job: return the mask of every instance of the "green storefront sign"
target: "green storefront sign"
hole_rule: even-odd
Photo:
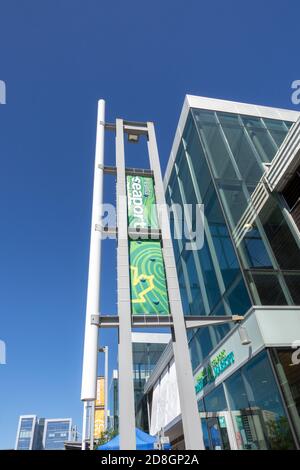
[[[135,240],[131,239],[129,243],[130,283],[131,291],[131,309],[133,315],[169,315],[169,307],[167,289],[164,265],[161,244],[160,240],[149,240],[151,239]],[[127,175],[128,222],[129,228],[149,228],[158,229],[158,224],[157,214],[155,206],[155,196],[153,179],[151,177],[135,176]]]
[[[215,379],[221,375],[226,369],[234,363],[234,354],[235,353],[231,352],[227,354],[226,350],[222,350],[207,366],[203,368],[203,369],[196,377],[196,383],[195,387],[196,393],[201,392],[204,387],[209,384],[215,381]]]

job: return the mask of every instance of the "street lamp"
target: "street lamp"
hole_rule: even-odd
[[[247,345],[251,344],[251,341],[248,335],[248,333],[246,327],[242,326],[241,325],[238,329],[239,337],[240,335],[241,344],[243,345]]]

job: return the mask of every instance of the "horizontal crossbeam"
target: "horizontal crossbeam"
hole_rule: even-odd
[[[153,171],[149,169],[146,169],[134,168],[129,167],[125,169],[125,173],[128,175],[139,176],[147,176],[152,177],[153,175]],[[103,169],[104,173],[116,175],[117,174],[117,170],[116,166],[102,165],[101,167],[100,164],[98,168]]]
[[[223,324],[231,322],[240,322],[245,318],[242,316],[236,315],[228,316],[230,315],[224,316],[185,316],[185,321],[186,327],[187,329],[194,328],[198,328],[217,325]]]
[[[128,227],[128,237],[135,240],[140,238],[157,240],[161,238],[161,231],[160,229],[146,228],[134,228]],[[109,235],[113,235],[117,236],[118,231],[116,227],[112,227],[106,226],[104,227],[97,223],[95,228],[96,230]]]
[[[230,316],[184,316],[186,329],[195,328],[199,328],[223,324],[232,322],[237,323],[242,321],[245,317],[238,315],[234,315]],[[132,315],[132,327],[169,327],[173,326],[173,321],[171,315]],[[119,317],[116,315],[91,315],[91,323],[101,328],[106,328],[119,327]]]
[[[134,229],[129,227],[128,230],[128,234],[129,238],[137,239],[141,237],[142,238],[151,239],[160,239],[161,237],[161,231],[160,229],[156,229],[150,228],[149,229],[145,228],[138,228]]]
[[[137,122],[123,121],[123,129],[125,133],[127,133],[139,135],[144,134],[144,135],[148,135],[148,130],[147,123],[139,122]],[[111,131],[116,131],[116,124],[112,123],[105,123],[105,129]]]

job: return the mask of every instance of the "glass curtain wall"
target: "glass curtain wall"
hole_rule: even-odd
[[[229,410],[231,414],[238,448],[242,450],[264,450],[269,449],[278,450],[293,449],[295,446],[289,423],[266,350],[264,350],[232,375],[214,390],[206,395],[199,403],[199,410],[209,412]]]
[[[249,205],[250,196],[256,187],[265,169],[265,165],[271,162],[289,130],[291,123],[269,119],[265,119],[234,114],[193,109],[192,113],[197,130],[201,148],[210,170],[214,184],[231,232],[236,228],[242,216]],[[264,305],[291,305],[300,303],[299,289],[295,288],[300,281],[300,259],[299,240],[287,220],[283,208],[283,204],[278,194],[270,197],[265,205],[244,237],[236,246],[237,251],[251,295],[253,304]]]
[[[185,315],[222,315],[243,314],[250,308],[251,303],[229,232],[205,156],[192,116],[190,116],[180,145],[166,194],[167,204],[177,204],[183,207],[189,204],[194,208],[196,204],[204,204],[204,244],[199,250],[188,250],[183,227],[183,223],[192,217],[185,211],[182,217],[178,217],[175,213],[171,213],[171,230],[180,227],[183,234],[182,238],[173,240],[175,256],[178,270],[179,283]],[[190,348],[193,368],[195,369],[209,353],[229,331],[230,326],[226,324],[218,327],[210,327],[189,331]],[[194,231],[195,227],[195,211],[191,220],[188,221]]]
[[[198,250],[188,250],[184,230],[184,222],[195,230],[195,212],[191,215],[185,212],[180,216],[171,212],[171,230],[180,228],[183,234],[181,238],[173,240],[183,306],[185,315],[218,315],[245,314],[251,305],[300,305],[300,258],[299,241],[284,211],[284,205],[279,195],[270,197],[250,228],[239,243],[233,242],[233,233],[249,204],[250,197],[259,182],[267,164],[271,162],[291,126],[290,122],[220,112],[192,109],[188,117],[184,132],[179,145],[174,165],[166,191],[166,200],[169,205],[204,204],[204,245]],[[231,326],[218,327],[188,331],[193,367],[197,366],[228,332]]]
[[[271,355],[281,389],[290,414],[297,437],[300,443],[300,359],[299,361],[300,353],[299,348],[293,349],[275,348],[271,350]]]
[[[148,414],[146,397],[144,393],[144,387],[146,382],[164,350],[167,344],[157,343],[133,343],[133,368],[134,390],[135,406],[136,426],[146,432],[149,432]]]
[[[34,419],[32,418],[22,418],[21,423],[20,430],[18,438],[17,450],[29,450],[30,448],[31,439],[32,439],[34,431]]]
[[[269,361],[266,351],[263,351],[244,366],[225,382],[229,399],[229,404],[233,417],[236,435],[238,439],[238,444],[241,449],[272,449],[276,450],[293,449],[294,445],[293,439],[289,424],[272,370]]]
[[[48,422],[46,431],[45,442],[45,450],[53,450],[51,449],[60,450],[64,450],[64,442],[69,439],[70,427],[70,421],[54,421],[52,422]]]

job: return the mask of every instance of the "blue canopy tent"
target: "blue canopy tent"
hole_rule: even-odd
[[[146,433],[136,428],[136,449],[139,450],[153,450],[155,449],[154,444],[157,440],[157,438]],[[102,445],[97,447],[97,450],[118,450],[120,449],[119,442],[119,435],[118,435],[108,442]],[[164,444],[164,449],[171,449],[171,448],[170,444]]]

